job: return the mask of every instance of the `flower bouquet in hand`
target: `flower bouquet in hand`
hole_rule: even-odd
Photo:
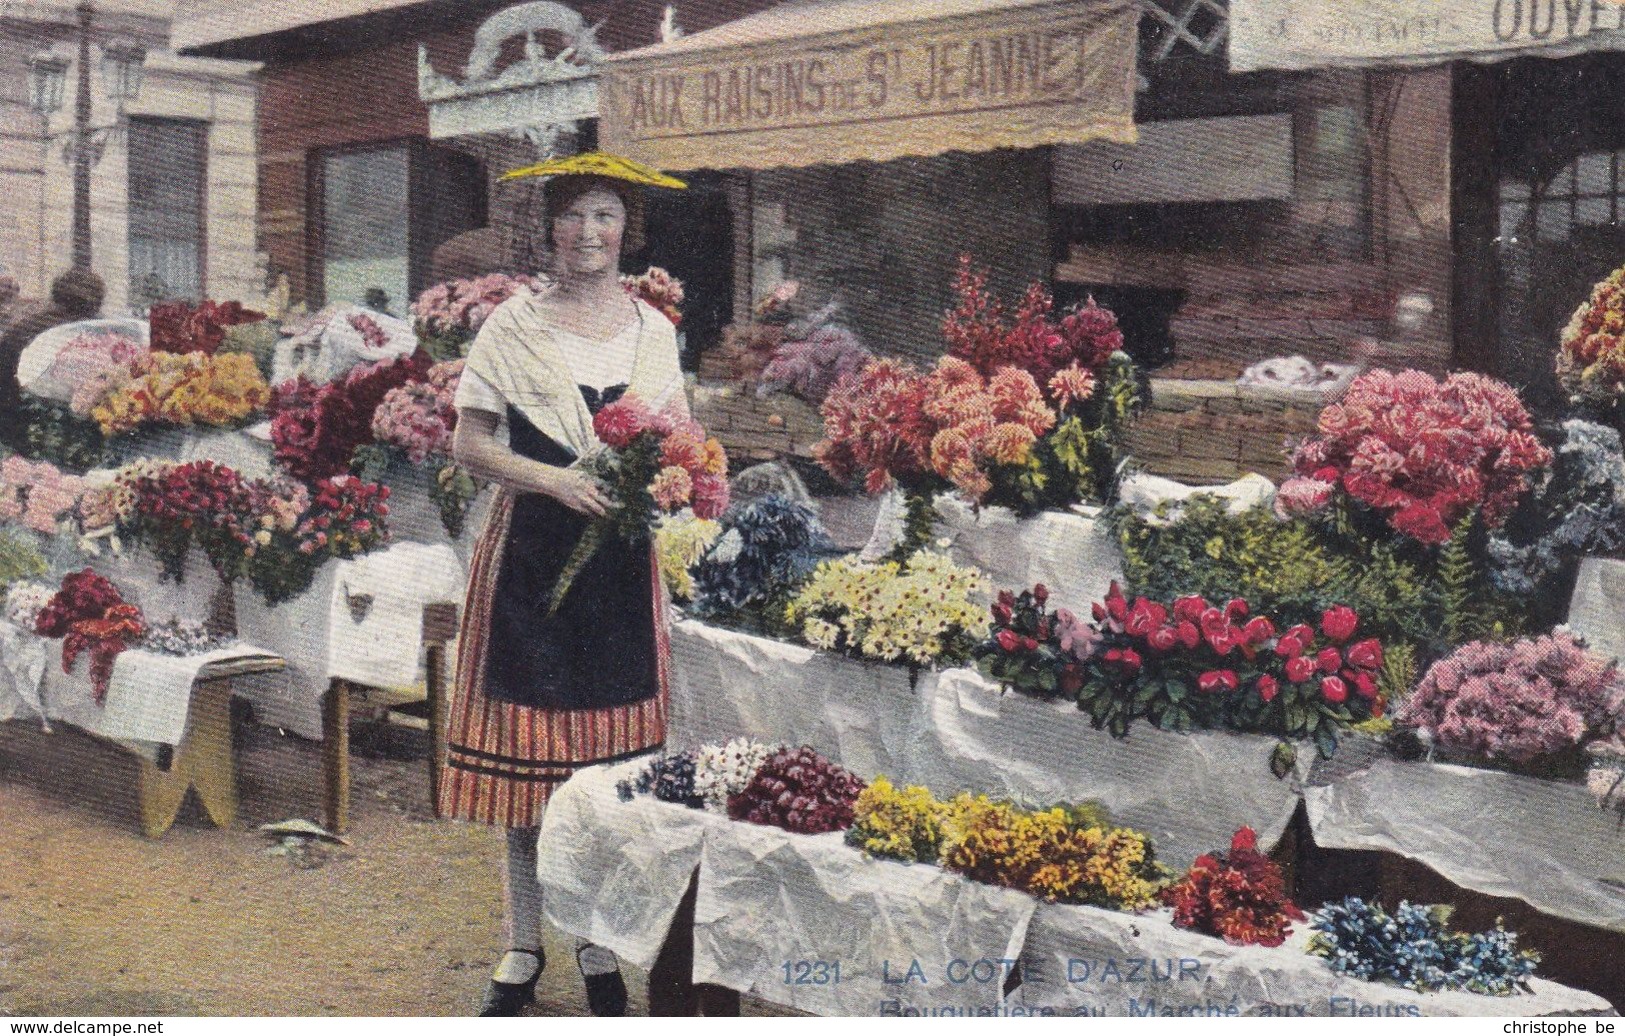
[[[125,602],[116,587],[104,577],[88,569],[66,576],[60,589],[37,615],[34,629],[39,636],[64,640],[62,666],[64,673],[70,673],[80,653],[88,649],[92,658],[90,672],[96,702],[102,705],[107,694],[115,658],[127,647],[140,641],[147,631],[140,608]]]
[[[601,481],[616,504],[606,515],[592,519],[566,562],[552,593],[549,615],[556,613],[576,578],[602,545],[613,538],[630,543],[647,537],[656,518],[691,507],[696,517],[715,520],[726,510],[729,501],[728,462],[724,448],[696,422],[656,413],[630,394],[602,408],[594,417],[594,432],[605,447],[581,460],[581,471]]]

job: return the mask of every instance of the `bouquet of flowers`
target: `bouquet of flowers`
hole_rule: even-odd
[[[989,637],[974,650],[978,670],[1006,688],[1041,697],[1075,697],[1083,685],[1084,665],[1093,655],[1101,634],[1065,608],[1048,612],[1049,591],[1042,583],[1018,595],[1002,589],[991,609],[993,622]]]
[[[47,536],[58,532],[66,521],[74,517],[86,488],[84,480],[79,477],[65,474],[48,461],[31,462],[18,454],[0,460],[0,520],[17,522],[29,530]]]
[[[1314,933],[1308,952],[1324,958],[1333,971],[1367,981],[1391,983],[1420,992],[1459,990],[1504,997],[1529,988],[1528,982],[1541,958],[1536,952],[1517,949],[1518,936],[1497,923],[1496,929],[1472,935],[1449,929],[1450,907],[1430,907],[1402,901],[1392,915],[1360,898],[1352,897],[1325,906],[1309,918]]]
[[[649,763],[635,779],[622,781],[617,784],[617,795],[621,801],[631,801],[635,794],[651,795],[659,800],[690,808],[698,809],[704,805],[704,800],[696,788],[696,762],[694,752],[684,752],[657,758]]]
[[[672,276],[664,269],[652,266],[642,275],[626,275],[621,278],[621,283],[628,293],[643,300],[666,316],[674,326],[680,326],[682,319],[681,308],[685,298],[682,282]]]
[[[944,807],[939,862],[946,869],[984,883],[1017,889],[1051,902],[1096,906],[1137,912],[1151,908],[1168,877],[1166,869],[1156,861],[1150,840],[1138,832],[1109,825],[1095,806],[1060,806],[1038,811],[1023,810],[1011,804],[962,793]]]
[[[773,494],[725,517],[722,533],[694,568],[694,614],[709,621],[721,621],[770,634],[783,633],[785,606],[822,560],[839,552],[822,525],[810,509]]]
[[[1395,715],[1399,723],[1429,731],[1436,746],[1497,764],[1525,767],[1540,763],[1561,763],[1578,772],[1586,763],[1584,748],[1625,729],[1625,684],[1614,661],[1589,651],[1565,631],[1503,644],[1474,640],[1432,666]]]
[[[354,367],[341,379],[325,385],[317,385],[302,376],[277,386],[273,398],[271,430],[275,460],[293,477],[308,480],[334,476],[349,470],[357,448],[375,443],[374,420],[376,412],[395,388],[427,381],[430,366],[427,355],[419,351],[416,355]],[[444,385],[435,388],[437,401]]]
[[[72,414],[80,418],[89,418],[93,409],[108,396],[126,385],[141,373],[147,364],[148,350],[136,340],[123,334],[81,334],[68,342],[56,355],[46,373],[29,387],[34,395],[67,403]]]
[[[495,309],[522,289],[539,292],[547,285],[542,278],[494,273],[476,278],[447,281],[425,290],[410,307],[410,313],[425,349],[438,360],[448,360],[462,356],[484,322]]]
[[[732,819],[782,828],[793,833],[816,834],[844,830],[852,825],[854,804],[865,785],[861,779],[807,747],[781,748],[763,762],[742,791],[728,796],[728,814]]]
[[[266,314],[248,309],[235,301],[219,302],[206,300],[194,306],[182,301],[161,302],[152,306],[148,316],[151,347],[152,351],[176,354],[198,353],[211,357],[220,349],[228,328],[266,320]]]
[[[1353,381],[1343,399],[1326,407],[1318,417],[1319,434],[1303,442],[1293,454],[1295,477],[1282,485],[1276,506],[1286,516],[1319,512],[1341,495],[1380,516],[1392,530],[1428,546],[1446,543],[1458,523],[1475,511],[1489,529],[1499,528],[1553,457],[1534,434],[1532,421],[1511,386],[1477,373],[1454,373],[1441,382],[1422,372],[1373,370]]]
[[[1162,729],[1223,728],[1270,732],[1293,738],[1312,738],[1323,755],[1332,755],[1340,728],[1383,715],[1385,704],[1377,679],[1384,664],[1383,644],[1374,638],[1354,641],[1360,617],[1342,605],[1324,611],[1317,629],[1303,623],[1280,632],[1267,616],[1251,616],[1247,601],[1236,598],[1221,607],[1193,594],[1165,606],[1140,596],[1130,605],[1114,582],[1106,601],[1092,606],[1100,639],[1087,666],[1077,702],[1097,727],[1123,737],[1134,719],[1143,715]]]
[[[125,648],[140,641],[146,632],[141,609],[125,602],[111,582],[87,569],[65,576],[60,589],[37,615],[34,631],[40,636],[63,640],[62,671],[70,674],[79,655],[88,649],[91,655],[90,672],[96,703],[103,704],[110,682],[114,661]]]
[[[122,470],[117,483],[130,494],[124,531],[129,539],[148,548],[161,563],[163,576],[176,582],[184,581],[187,556],[193,545],[201,548],[222,579],[232,579],[240,566],[241,552],[239,525],[249,506],[250,485],[233,469],[205,460],[172,465],[136,465]]]
[[[1560,383],[1578,400],[1598,405],[1605,409],[1612,408],[1625,392],[1625,266],[1594,286],[1591,296],[1577,308],[1562,333],[1556,368]]]
[[[1489,539],[1488,548],[1493,583],[1507,593],[1561,600],[1567,596],[1549,583],[1565,568],[1587,554],[1613,552],[1625,547],[1625,462],[1619,433],[1610,427],[1572,418],[1563,423],[1565,438],[1556,451],[1555,462],[1505,527]]]
[[[1199,855],[1185,877],[1162,891],[1162,901],[1173,908],[1175,927],[1194,929],[1236,945],[1280,946],[1291,933],[1290,921],[1305,921],[1305,915],[1290,901],[1279,865],[1257,849],[1256,832],[1245,826],[1235,833],[1228,853],[1216,852]]]
[[[456,418],[454,399],[465,361],[459,359],[430,366],[425,381],[411,381],[388,391],[372,415],[373,444],[358,446],[352,458],[352,469],[365,480],[380,481],[396,459],[431,471],[429,498],[439,509],[442,522],[450,536],[461,536],[469,506],[479,490],[475,480],[451,460]]]
[[[983,620],[986,579],[977,569],[956,566],[946,555],[921,550],[904,565],[897,562],[865,563],[849,557],[821,563],[786,609],[786,619],[799,628],[802,639],[819,650],[839,651],[858,657],[922,667],[967,658],[975,641],[973,632]]]
[[[696,592],[691,569],[698,565],[722,534],[722,526],[718,521],[681,514],[662,516],[654,525],[654,544],[660,571],[668,593],[677,601],[690,601]]]
[[[289,480],[258,481],[248,486],[247,501],[231,531],[240,546],[242,571],[267,605],[274,606],[307,591],[325,561],[359,556],[388,543],[389,488],[347,475],[318,480],[310,486]]]
[[[139,363],[138,376],[100,401],[90,412],[105,437],[117,436],[149,424],[226,426],[236,424],[263,410],[271,400],[270,390],[252,357],[245,354],[210,355],[204,352],[177,354],[154,352]]]
[[[617,506],[608,516],[592,519],[568,559],[552,592],[550,614],[556,613],[575,578],[602,545],[612,539],[634,544],[648,536],[655,517],[691,507],[696,518],[717,519],[728,506],[727,456],[718,440],[708,438],[700,424],[655,413],[634,396],[627,395],[602,408],[594,417],[594,432],[606,448],[590,455],[583,463],[583,470],[606,484]]]

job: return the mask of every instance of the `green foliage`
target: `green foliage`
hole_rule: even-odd
[[[104,464],[107,459],[107,445],[98,426],[94,421],[76,416],[64,405],[25,396],[21,402],[17,419],[22,431],[21,452],[32,459],[49,461],[64,470],[81,473]]]
[[[916,553],[931,543],[938,516],[931,498],[922,494],[906,493],[904,499],[904,511],[902,535],[896,544],[886,556],[886,560],[904,564]]]
[[[460,537],[466,525],[467,513],[482,487],[465,469],[449,461],[432,459],[424,465],[429,474],[429,499],[437,507],[443,526],[452,538]],[[403,450],[398,447],[380,444],[367,444],[357,448],[352,455],[351,472],[365,482],[391,484],[391,475],[413,465]]]
[[[14,583],[39,578],[45,574],[48,566],[43,556],[31,540],[10,529],[0,529],[0,595]]]
[[[1218,498],[1199,496],[1183,504],[1177,521],[1170,522],[1166,505],[1155,517],[1160,525],[1120,508],[1110,514],[1123,554],[1125,581],[1132,594],[1163,601],[1194,593],[1215,600],[1244,597],[1256,611],[1287,623],[1314,623],[1326,608],[1343,603],[1359,613],[1361,636],[1378,636],[1390,650],[1410,648],[1399,657],[1409,670],[1395,669],[1394,681],[1408,686],[1417,666],[1470,639],[1515,636],[1523,626],[1520,602],[1493,586],[1485,559],[1486,534],[1476,518],[1465,519],[1447,544],[1432,550],[1392,535],[1377,535],[1339,511],[1327,519],[1280,521],[1268,509],[1258,508],[1232,516]]]

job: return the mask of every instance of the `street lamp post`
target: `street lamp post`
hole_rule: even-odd
[[[145,49],[136,45],[108,42],[102,46],[103,75],[108,97],[116,104],[117,116],[114,126],[92,128],[91,57],[92,31],[96,10],[91,0],[82,0],[76,8],[77,30],[77,66],[74,122],[64,154],[71,167],[73,182],[72,242],[72,268],[89,273],[92,267],[91,204],[91,175],[109,136],[123,124],[125,103],[138,97]],[[68,59],[47,53],[29,59],[30,104],[41,118],[47,148],[51,139],[49,120],[62,106]]]

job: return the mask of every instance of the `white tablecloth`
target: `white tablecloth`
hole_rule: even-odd
[[[1393,852],[1425,864],[1456,885],[1488,895],[1520,899],[1546,914],[1625,933],[1625,833],[1615,812],[1601,810],[1583,785],[1542,780],[1501,772],[1457,766],[1405,762],[1378,757],[1366,767],[1338,775],[1333,783],[1305,788],[1308,815],[1316,844],[1328,848]]]
[[[938,535],[950,541],[949,551],[957,562],[976,566],[986,573],[996,589],[1018,593],[1042,582],[1050,592],[1051,608],[1063,607],[1086,617],[1091,603],[1104,599],[1113,580],[1121,579],[1122,559],[1117,543],[1088,507],[1070,511],[1045,511],[1022,520],[1006,507],[983,507],[977,513],[956,496],[944,495],[937,497]]]
[[[1136,915],[1091,908],[1050,905],[1011,890],[983,885],[931,866],[870,859],[843,844],[841,835],[805,836],[732,821],[640,796],[624,804],[614,794],[615,781],[637,774],[641,762],[584,771],[557,789],[543,822],[538,872],[549,919],[565,931],[605,945],[641,968],[651,965],[696,865],[699,871],[694,934],[694,981],[720,984],[786,1006],[824,1015],[1082,1013],[1111,1015],[1227,1012],[1252,1015],[1301,1006],[1305,1015],[1356,1014],[1364,1006],[1430,1015],[1537,1015],[1611,1011],[1600,997],[1537,980],[1534,994],[1505,999],[1463,993],[1421,994],[1344,977],[1302,952],[1309,933],[1301,927],[1284,948],[1231,947],[1220,940],[1171,927],[1167,911]],[[1002,993],[1008,965],[1020,960],[1024,981],[1007,997]]]
[[[1094,728],[1074,705],[1005,693],[973,671],[922,672],[912,688],[906,671],[684,620],[674,625],[671,745],[679,749],[724,742],[736,736],[811,745],[866,778],[884,774],[896,781],[924,784],[943,797],[969,788],[1035,805],[1095,798],[1105,803],[1117,819],[1153,835],[1166,862],[1183,866],[1202,852],[1226,845],[1237,826],[1251,825],[1267,845],[1279,838],[1300,799],[1296,776],[1277,780],[1268,766],[1276,738],[1218,732],[1171,734],[1141,723],[1122,741]],[[1306,762],[1314,750],[1307,747],[1298,753]]]
[[[235,587],[239,635],[273,650],[288,661],[287,672],[240,680],[239,693],[249,699],[261,724],[284,727],[312,740],[322,738],[322,700],[331,679],[342,679],[366,686],[393,689],[410,688],[420,680],[423,654],[422,623],[424,606],[436,603],[462,604],[464,571],[451,547],[400,543],[357,559],[323,565],[310,589],[295,599],[270,607],[244,582]]]
[[[1605,558],[1589,557],[1582,561],[1570,605],[1568,624],[1577,634],[1583,636],[1590,648],[1605,656],[1625,661],[1625,561]]]

